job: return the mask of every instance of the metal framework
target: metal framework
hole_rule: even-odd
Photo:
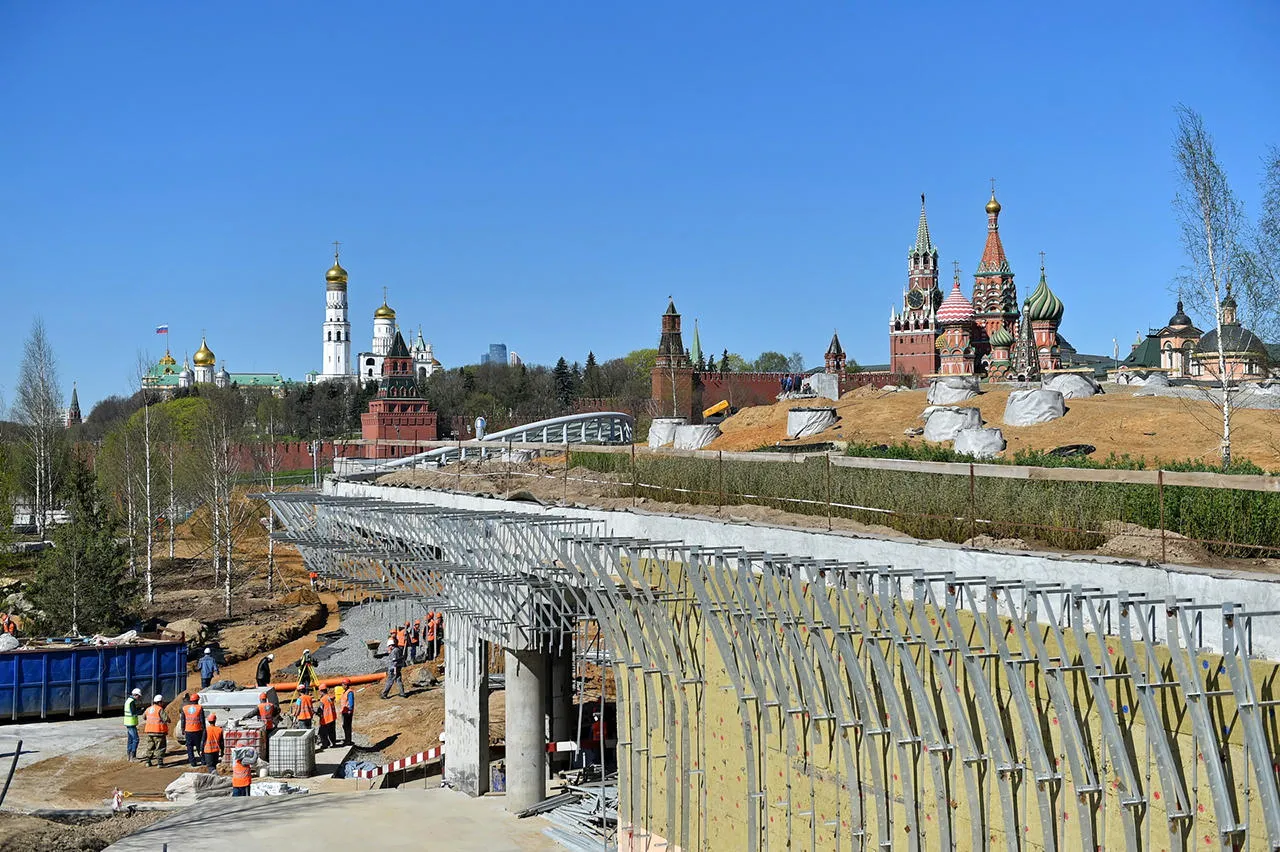
[[[466,511],[413,503],[295,493],[264,495],[285,527],[276,537],[297,546],[307,566],[329,580],[374,594],[415,597],[472,625],[480,637],[510,649],[565,649],[586,621],[594,624],[617,686],[619,815],[631,842],[694,849],[1124,849],[1280,849],[1280,787],[1277,782],[1276,667],[1251,655],[1254,625],[1280,612],[1252,612],[1240,604],[1148,598],[1056,583],[1004,582],[988,577],[609,536],[601,523],[518,511]],[[1224,654],[1204,650],[1203,631],[1221,621]]]

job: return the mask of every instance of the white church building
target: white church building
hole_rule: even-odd
[[[397,328],[396,313],[387,303],[385,287],[383,304],[374,311],[373,331],[370,351],[358,353],[353,361],[351,351],[351,326],[348,315],[348,272],[340,265],[338,253],[335,249],[334,264],[326,273],[326,297],[322,370],[308,374],[308,381],[315,383],[330,381],[377,381],[381,374],[383,361],[392,346]],[[420,327],[411,346],[415,374],[421,381],[444,367],[434,357],[432,345],[425,341]]]

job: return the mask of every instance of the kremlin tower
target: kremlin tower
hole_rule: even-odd
[[[935,347],[936,330],[934,313],[942,302],[942,295],[939,289],[938,250],[932,244],[926,216],[925,197],[922,193],[916,241],[908,253],[908,285],[903,295],[902,312],[891,311],[890,330],[890,371],[899,374],[929,375],[938,371],[938,359]]]
[[[316,378],[317,382],[334,380],[349,381],[353,375],[351,360],[351,337],[347,297],[348,274],[339,263],[338,243],[335,242],[334,264],[326,273],[326,304],[323,328],[324,336],[322,370]]]
[[[991,197],[985,208],[988,218],[987,237],[981,260],[974,275],[973,303],[978,327],[974,336],[979,359],[991,351],[990,337],[1001,327],[1011,335],[1015,332],[1018,318],[1017,297],[1014,277],[1000,238],[998,220],[1002,207],[995,197],[994,180]]]

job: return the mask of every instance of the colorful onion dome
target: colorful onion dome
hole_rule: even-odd
[[[1047,283],[1043,266],[1040,279],[1036,288],[1025,303],[1026,318],[1033,322],[1046,322],[1059,323],[1064,313],[1065,308],[1063,303],[1050,289]]]
[[[939,325],[955,325],[968,323],[973,321],[975,314],[972,303],[962,293],[959,281],[954,282],[952,290],[937,311],[936,320]]]
[[[1003,326],[999,326],[990,336],[990,342],[992,347],[1008,348],[1012,346],[1014,342],[1014,336]]]

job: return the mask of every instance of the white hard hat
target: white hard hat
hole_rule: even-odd
[[[204,650],[205,655],[206,654],[210,654],[211,652],[211,648],[207,646]]]
[[[267,659],[270,660],[274,660],[274,654],[272,653],[267,655]]]
[[[141,692],[139,688],[135,688],[131,691],[131,695],[136,696],[141,696]]]
[[[163,696],[157,693],[153,698],[153,703],[163,703]]]
[[[397,644],[396,643],[394,639],[388,639],[386,643],[388,647],[393,647]]]

